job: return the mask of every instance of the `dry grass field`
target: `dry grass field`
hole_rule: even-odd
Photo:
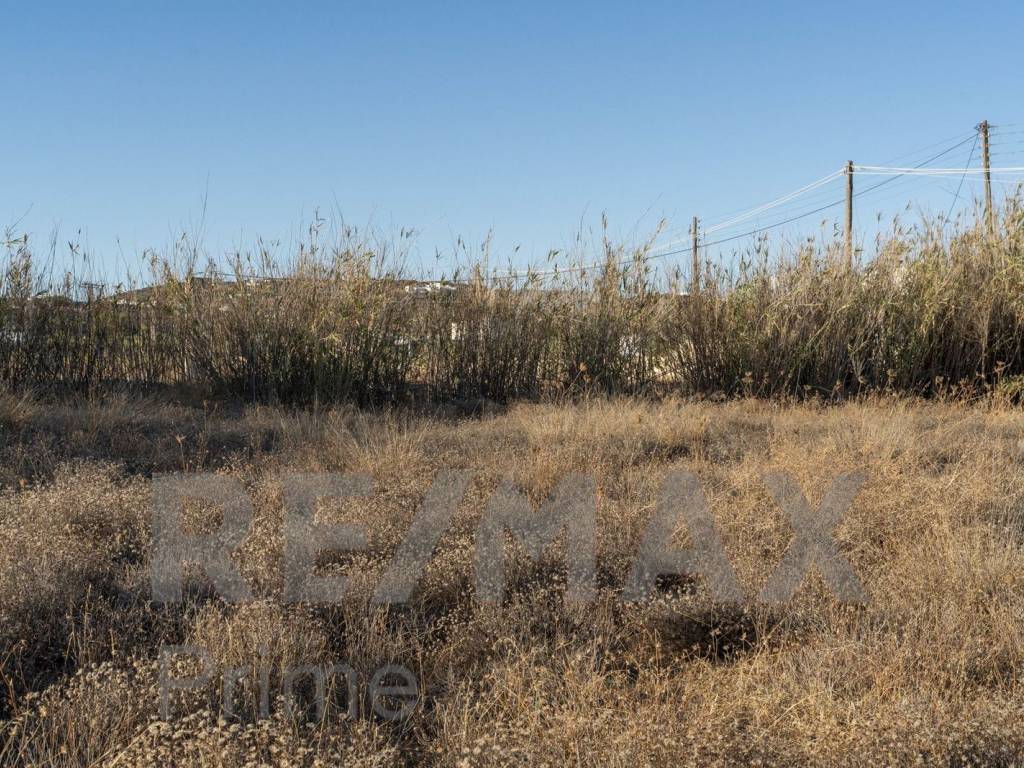
[[[420,765],[1015,765],[1024,753],[1024,413],[991,397],[968,403],[877,396],[840,404],[592,398],[570,403],[493,406],[470,414],[446,410],[290,409],[208,403],[193,406],[131,395],[56,400],[6,395],[0,407],[0,764],[65,766]],[[257,599],[231,606],[197,582],[180,605],[154,606],[149,582],[151,486],[158,473],[203,471],[237,477],[253,498],[255,522],[235,558]],[[537,562],[511,548],[510,589],[500,605],[474,601],[472,534],[499,479],[511,477],[538,505],[565,474],[590,473],[597,480],[598,597],[590,606],[566,604],[564,561],[557,545]],[[674,468],[696,472],[747,598],[737,605],[714,603],[701,580],[661,579],[655,598],[631,605],[618,596],[662,479]],[[342,605],[287,604],[281,599],[282,477],[293,472],[369,472],[376,487],[371,501],[320,509],[323,517],[367,525],[371,545],[366,552],[333,554],[321,566],[351,577]],[[766,472],[789,472],[815,509],[837,474],[862,469],[867,479],[834,535],[870,598],[864,605],[842,605],[812,572],[790,603],[770,607],[755,598],[787,548],[793,530],[763,484]],[[361,680],[385,663],[403,664],[416,674],[420,695],[413,715],[401,723],[329,710],[318,723],[281,707],[281,671],[291,664],[349,663]],[[436,473],[453,468],[473,470],[469,489],[408,604],[372,605],[372,590]],[[269,669],[270,717],[257,719],[252,688],[238,717],[224,718],[218,706],[223,678],[171,696],[172,717],[159,719],[159,648],[184,642],[204,646],[219,665]],[[192,525],[215,525],[211,510],[197,510]],[[681,525],[675,539],[685,546],[689,533]]]
[[[730,267],[708,268],[696,285],[651,271],[651,241],[631,250],[603,241],[604,267],[574,266],[552,280],[495,279],[482,260],[454,283],[403,280],[401,249],[350,239],[323,246],[314,231],[289,261],[266,252],[239,255],[228,278],[209,278],[189,242],[153,263],[145,289],[106,289],[82,274],[55,275],[22,238],[7,237],[0,301],[0,765],[112,766],[509,765],[1024,765],[1024,332],[1024,204],[1007,198],[992,230],[982,220],[895,225],[870,261],[844,265],[838,243],[808,241],[776,253],[761,239]],[[201,567],[185,569],[182,600],[162,600],[156,499],[165,477],[205,473],[236,484],[250,499],[254,518],[225,561],[253,597],[234,602]],[[564,478],[588,475],[596,488],[595,598],[573,602],[575,530],[535,551],[508,541],[503,599],[482,601],[480,541],[489,507],[511,480],[537,524]],[[728,601],[700,574],[660,575],[644,601],[623,599],[666,480],[682,470],[696,475],[741,590]],[[815,520],[827,519],[834,480],[847,472],[866,478],[831,535],[867,598],[843,603],[823,571],[810,569],[791,598],[770,601],[759,595],[803,540],[788,505],[802,493]],[[407,601],[375,600],[393,562],[411,563],[407,545],[439,478],[454,469],[470,475]],[[297,476],[359,474],[371,477],[373,493],[362,500],[321,499],[313,525],[349,525],[366,531],[365,547],[325,546],[314,528],[294,528],[288,488]],[[321,576],[347,579],[342,600],[292,600],[286,552],[296,529]],[[188,536],[215,535],[231,516],[193,498],[180,507]],[[682,514],[670,534],[674,547],[698,549],[698,538]],[[400,666],[417,689],[413,698],[394,691]],[[777,473],[788,475],[796,491],[778,496]],[[385,716],[404,702],[412,708],[397,720]]]

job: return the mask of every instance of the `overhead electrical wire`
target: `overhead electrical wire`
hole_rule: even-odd
[[[966,171],[961,176],[959,184],[957,188],[956,193],[945,218],[943,222],[943,229],[948,221],[950,221],[953,210],[958,200],[965,180],[967,175]],[[974,152],[977,146],[978,140],[978,136],[976,136],[974,144],[972,145],[971,154],[966,164],[969,167],[973,158]]]
[[[957,175],[963,173],[990,173],[994,174],[1001,173],[1024,173],[1024,166],[1016,167],[967,168],[890,168],[878,166],[854,166],[854,172],[859,175],[894,175],[898,176],[909,175],[918,175],[922,176],[931,175]]]
[[[845,202],[844,198],[787,219],[740,235],[709,243],[704,243],[704,247],[708,247],[759,233],[775,227],[784,225],[811,215],[822,212]],[[972,139],[967,138],[932,156],[915,167],[916,170],[948,154]],[[891,182],[903,174],[898,175],[853,194],[854,198],[862,197]],[[853,166],[855,174],[857,166]],[[915,152],[910,154],[919,154]]]
[[[781,205],[776,209],[784,218],[799,213],[810,212],[831,199],[837,194],[836,190],[825,188],[810,192]],[[939,155],[949,157],[948,152],[953,152],[967,142],[978,136],[976,130],[952,136],[950,140],[961,140]],[[725,222],[721,223],[712,219],[710,225],[703,228],[704,234],[729,228]],[[948,143],[948,141],[930,145],[926,148],[902,155],[889,162],[916,155],[935,146]],[[966,150],[961,154],[955,154],[948,159],[958,159],[969,165],[970,153]],[[844,176],[842,168],[830,175],[833,180]],[[855,194],[857,198],[871,191],[870,187]],[[925,162],[932,162],[937,156],[933,156]],[[895,180],[887,180],[883,183],[889,183]],[[817,186],[817,182],[807,186]],[[966,139],[961,138],[966,135]]]
[[[917,150],[894,157],[886,162],[891,163],[921,154],[940,146],[944,146],[952,142],[958,142],[949,149],[958,147],[978,134],[976,128],[969,131],[965,131],[941,141],[928,145]]]
[[[940,142],[897,157],[896,159],[906,158],[951,141],[959,139],[955,144],[919,163],[914,169],[920,168],[954,151],[970,141],[977,139],[977,131],[970,131],[966,137],[961,139],[964,133],[958,134],[945,142]],[[760,228],[723,240],[703,244],[705,247],[760,233],[766,229],[786,224],[804,217],[814,215],[844,202],[846,197],[787,218],[775,224]],[[797,197],[803,191],[809,191],[845,174],[845,167],[773,202],[779,204]],[[775,206],[771,202],[736,217],[728,222],[703,229],[704,234],[726,229],[728,225],[738,223]],[[859,192],[855,192],[854,197],[858,198],[896,180],[901,173]],[[680,238],[661,247],[670,247],[686,239]],[[659,258],[661,254],[652,256],[652,258]]]
[[[788,202],[804,194],[820,187],[843,175],[844,171],[840,169],[788,194],[757,207],[744,212],[723,222],[703,229],[704,234],[708,234],[728,228]],[[685,240],[685,238],[679,238],[663,244],[661,248],[669,248],[674,245]]]
[[[853,165],[854,175],[885,175],[890,177],[853,194],[854,198],[862,197],[905,176],[937,176],[961,174],[961,186],[967,174],[983,169],[961,168],[930,169],[925,166],[947,155],[971,141],[975,142],[966,162],[969,166],[976,148],[978,133],[972,130],[966,138],[960,139],[963,133],[952,138],[961,140],[912,167],[863,166]],[[721,231],[789,203],[846,174],[844,167],[787,194],[704,229],[703,235]],[[845,202],[845,197],[772,223],[709,242],[699,242],[700,247],[708,248],[747,238],[828,210]],[[589,270],[605,266],[609,261],[605,259],[587,264],[541,270],[523,269],[512,269],[490,275],[494,279],[510,279],[535,278]],[[642,263],[688,252],[690,247],[674,249],[670,248],[686,238],[678,238],[664,244],[656,251],[636,258]],[[1015,168],[989,169],[993,173],[1024,173],[1024,167]],[[913,156],[941,144],[941,142],[902,156],[895,159]],[[624,260],[617,263],[621,266],[629,263]]]
[[[776,200],[758,207],[724,222],[706,228],[704,232],[708,234],[726,229],[735,224],[753,217],[758,214],[777,207],[805,193],[822,186],[843,175],[844,171],[840,169],[807,186]]]
[[[1020,186],[1024,185],[1024,179],[1009,180],[1001,179],[991,179],[990,183],[1004,186],[1010,188],[1020,187]],[[971,177],[966,177],[966,182],[980,184],[986,183],[984,178]]]

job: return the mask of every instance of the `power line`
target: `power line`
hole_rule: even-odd
[[[965,171],[962,175],[953,200],[948,211],[943,223],[944,228],[946,224],[950,220],[952,212],[957,202],[965,180],[967,175]],[[977,146],[979,136],[976,134],[974,143],[972,146],[971,154],[966,165],[969,167],[973,158],[974,152]]]
[[[903,154],[886,161],[888,163],[894,162],[923,153],[936,147],[943,146],[952,141],[958,142],[954,147],[960,146],[963,143],[976,135],[976,130],[973,129],[969,131],[959,133],[944,140],[936,142],[909,153]]]
[[[875,190],[881,186],[887,184],[892,188],[910,183],[910,188],[916,188],[920,185],[911,183],[911,176],[886,179],[878,184],[867,186],[854,194],[856,199],[870,194],[875,199]],[[959,158],[958,167],[962,164],[970,164],[970,150],[964,149],[962,153],[954,150],[951,156],[947,155],[947,159]],[[817,205],[823,204],[829,198],[836,194],[833,190],[826,193],[810,196],[806,202],[810,202],[812,198],[817,198]],[[799,206],[789,206],[791,213],[799,212]]]
[[[972,131],[970,135],[911,168],[890,168],[883,166],[855,166],[853,170],[870,169],[860,172],[871,175],[887,175],[891,177],[854,194],[854,198],[862,197],[904,176],[911,175],[922,175],[921,170],[928,164],[946,156],[970,141],[977,142],[977,131]],[[788,202],[833,180],[844,173],[846,169],[841,169],[782,197],[739,215],[704,232],[720,231],[734,224]],[[821,213],[845,202],[843,198],[773,223],[710,242],[700,243],[707,248],[754,236],[775,228]],[[528,270],[508,270],[491,277],[517,280],[521,278],[534,278],[587,270],[605,266],[608,262],[603,260],[589,264],[536,271]],[[687,252],[689,247],[646,254],[638,259],[644,263],[657,259],[661,259]],[[925,173],[935,170],[961,173],[966,169],[925,169]],[[678,239],[665,244],[662,248],[677,244]],[[919,154],[923,149],[902,157]],[[991,169],[994,171],[1008,169]],[[619,261],[620,266],[626,262]]]
[[[811,195],[806,199],[794,205],[785,205],[806,193],[824,185],[843,174],[843,169],[840,170],[772,202],[746,212],[735,212],[735,217],[723,222],[714,224],[702,230],[705,235],[724,230],[775,207],[787,208],[791,211],[797,211],[816,200],[825,200],[833,195],[826,191]],[[945,145],[952,141],[957,142],[945,150],[929,158],[919,165],[925,165],[956,150],[977,136],[977,131],[973,129],[896,157],[889,162],[918,155],[936,147]],[[659,247],[667,248],[688,240],[691,236],[688,230],[675,229],[665,234],[675,236]],[[880,184],[858,193],[855,197],[870,192]],[[805,212],[810,215],[818,211],[814,210]],[[889,179],[881,184],[886,184],[894,179]],[[727,217],[734,215],[726,213]]]
[[[704,229],[704,235],[728,228],[767,211],[780,206],[804,194],[820,187],[841,176],[844,171],[840,169],[788,194],[757,207],[749,210],[723,222]],[[683,241],[684,238],[678,238],[662,245],[664,249]]]
[[[882,190],[872,193],[870,200],[870,209],[877,214],[880,209],[897,202],[901,208],[914,203],[928,190],[934,187],[937,183],[953,177],[906,176],[902,178],[892,185]],[[953,192],[949,190],[948,195],[952,196]]]
[[[1024,179],[1009,180],[991,179],[989,183],[997,184],[1011,188],[1016,188],[1024,186]],[[966,182],[982,184],[986,181],[982,178],[972,177],[967,177]]]
[[[931,157],[919,165],[925,165],[957,149],[978,136],[976,130],[966,132],[961,132],[943,141],[933,143],[912,152],[897,156],[888,162],[892,162],[917,155],[939,146],[943,146],[952,141],[957,142],[940,153]],[[804,188],[809,191],[815,187],[820,186],[820,183],[842,175],[844,171],[840,170]],[[727,228],[724,223],[714,225],[705,229],[705,234]],[[811,198],[823,199],[832,195],[823,192],[816,195],[812,195]],[[795,197],[797,193],[792,193],[786,198]],[[870,187],[862,192],[866,193],[872,191]]]
[[[804,213],[767,226],[758,228],[742,234],[704,244],[705,248],[758,234],[767,230],[790,223],[827,210],[845,202],[844,198],[825,205]],[[916,170],[950,153],[972,139],[967,138],[924,161],[910,170]],[[854,198],[864,196],[906,174],[901,173],[854,194]],[[977,139],[976,132],[973,139]],[[858,166],[854,166],[855,172]]]
[[[988,172],[993,173],[1015,174],[1024,173],[1024,166],[1014,167],[994,167],[989,169],[977,168],[893,168],[870,166],[854,166],[854,170],[860,175],[885,175],[902,176],[907,175],[932,176],[955,175],[963,173],[975,174]]]
[[[969,137],[941,152],[932,156],[926,160],[913,167],[911,170],[918,170],[940,158],[942,158],[972,139]],[[906,174],[897,174],[862,191],[853,195],[854,198],[858,198],[892,182]],[[974,137],[976,140],[977,132]]]
[[[755,235],[779,226],[783,226],[787,224],[827,210],[846,201],[844,200],[838,200],[802,214],[797,215],[778,222],[751,230],[746,233],[703,244],[705,248],[733,241],[734,240]]]
[[[753,209],[735,211],[723,217],[707,220],[713,223],[703,229],[704,234],[729,228],[761,213],[778,208],[793,210],[805,207],[813,201],[832,197],[834,192],[819,189],[842,175],[840,169],[795,191]],[[665,233],[673,238],[667,242],[658,247],[664,248],[688,240],[692,233],[690,230],[675,229]]]
[[[706,234],[721,230],[766,211],[777,207],[807,192],[822,186],[843,174],[844,170],[840,169],[788,195],[758,207],[726,221],[705,229]]]
[[[748,237],[807,217],[833,207],[845,201],[841,200],[767,226],[758,228],[739,234],[708,243],[702,243],[702,247],[710,247]],[[530,277],[538,277],[556,274],[563,272],[579,271],[604,266],[607,262],[603,261],[575,267],[570,267],[564,270],[555,269],[528,273]],[[646,255],[641,260],[646,262],[684,253],[691,249],[685,248],[663,252],[659,252]],[[516,278],[515,272],[511,272],[507,275]],[[832,174],[827,178],[831,179],[836,174]]]
[[[834,179],[826,186],[819,190],[771,210],[770,215],[781,219],[804,213],[834,200],[838,193],[838,183],[842,178],[842,174]],[[766,216],[759,214],[753,221],[732,223],[729,227],[715,227],[714,231],[718,237],[724,232],[736,229],[740,226],[747,227],[755,225],[765,220]],[[708,235],[712,228],[704,228],[703,234]]]

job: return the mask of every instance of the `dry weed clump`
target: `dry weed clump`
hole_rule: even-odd
[[[1015,765],[1024,759],[1024,483],[1024,415],[994,395],[975,403],[876,396],[843,405],[594,399],[572,404],[525,404],[469,418],[441,412],[172,405],[118,395],[76,403],[23,399],[5,424],[0,563],[0,764],[7,765],[717,765]],[[151,604],[149,508],[153,472],[213,470],[242,483],[253,500],[255,524],[235,556],[257,599],[228,606],[194,573],[180,605]],[[512,477],[536,507],[567,472],[591,473],[598,488],[598,596],[590,605],[567,604],[562,541],[536,561],[510,546],[506,598],[493,606],[475,601],[473,558],[476,526],[498,482]],[[746,597],[737,604],[715,603],[701,578],[662,578],[650,600],[624,605],[620,590],[664,478],[673,469],[696,472]],[[325,553],[320,568],[350,577],[351,590],[340,605],[285,604],[281,599],[282,479],[293,472],[368,472],[376,483],[373,497],[359,503],[322,503],[320,518],[366,525],[369,551]],[[837,474],[853,469],[868,477],[834,535],[871,599],[865,605],[841,605],[815,572],[783,606],[756,599],[794,535],[763,482],[766,472],[787,472],[815,508]],[[408,603],[373,606],[372,593],[437,472],[448,468],[472,472],[467,491]],[[160,649],[164,645],[202,645],[219,669],[243,668],[235,715],[224,716],[224,675],[171,696],[171,718],[160,719]],[[294,664],[344,664],[355,672],[358,718],[347,717],[348,692],[332,688],[337,703],[324,717],[283,707],[282,673]],[[415,674],[421,697],[411,718],[388,723],[369,712],[366,680],[384,664],[402,664]],[[256,679],[268,669],[270,714],[259,718]],[[681,523],[672,540],[685,547],[691,536]],[[66,445],[50,436],[82,432]]]
[[[839,398],[881,392],[946,396],[990,393],[1018,401],[1024,392],[1024,209],[1012,195],[1000,211],[994,233],[982,222],[923,221],[910,229],[895,223],[870,262],[846,267],[833,241],[777,249],[763,239],[702,275],[700,292],[692,293],[678,276],[655,273],[653,239],[631,250],[603,241],[601,266],[569,264],[555,274],[527,273],[519,279],[490,273],[486,261],[470,264],[468,278],[438,283],[439,291],[408,279],[402,247],[345,236],[328,248],[314,231],[289,260],[262,249],[236,257],[227,278],[202,268],[199,249],[183,241],[164,260],[153,258],[141,289],[97,289],[89,275],[41,269],[25,238],[8,237],[7,268],[0,273],[0,384],[11,390],[101,392],[120,387],[145,394],[167,388],[260,402],[296,404],[457,403],[464,407],[529,399],[655,393]],[[0,403],[0,422],[17,416],[16,400]]]

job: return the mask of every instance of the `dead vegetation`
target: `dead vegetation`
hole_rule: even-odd
[[[1021,478],[1024,415],[993,398],[974,404],[879,397],[841,405],[600,399],[560,405],[525,404],[471,418],[441,413],[178,404],[122,394],[114,399],[55,402],[8,396],[1,403],[0,553],[0,763],[7,765],[597,765],[870,764],[1013,765],[1024,755],[1024,485]],[[252,496],[257,520],[236,557],[258,600],[231,607],[197,584],[181,606],[157,607],[150,602],[150,489],[153,472],[210,470],[240,479]],[[511,477],[538,503],[570,471],[590,472],[598,482],[599,595],[585,608],[563,602],[564,569],[555,550],[536,563],[513,551],[507,600],[489,608],[474,602],[472,540],[475,524],[500,478]],[[337,513],[370,529],[370,551],[324,562],[352,577],[342,606],[286,605],[281,602],[281,478],[290,472],[371,472],[376,483],[373,499]],[[714,604],[701,581],[665,580],[655,600],[627,606],[617,596],[662,478],[672,468],[697,472],[747,599],[738,606]],[[836,535],[871,599],[866,606],[840,606],[816,575],[807,579],[791,604],[771,608],[754,600],[793,535],[762,481],[768,470],[791,473],[814,507],[838,472],[863,468],[868,478]],[[281,707],[281,668],[293,662],[350,664],[362,680],[383,663],[402,663],[417,673],[423,696],[412,718],[399,725],[368,716],[349,722],[340,710],[311,725]],[[471,469],[474,479],[408,604],[372,606],[372,591],[435,474],[446,467]],[[219,718],[220,681],[174,696],[171,721],[159,721],[158,655],[161,644],[201,643],[220,664],[271,668],[271,717],[258,720],[252,690],[243,689],[241,718]]]
[[[183,239],[163,258],[153,255],[136,291],[94,284],[87,272],[55,273],[56,254],[37,255],[25,238],[8,237],[7,267],[0,276],[0,383],[10,390],[102,392],[113,386],[141,393],[169,387],[252,402],[299,404],[351,403],[362,405],[534,400],[585,395],[657,394],[833,398],[883,392],[926,395],[981,394],[994,390],[1018,398],[1024,388],[1024,207],[1011,195],[999,213],[997,229],[990,233],[982,221],[925,220],[909,228],[898,223],[878,244],[876,258],[848,269],[840,256],[841,244],[824,240],[779,247],[764,239],[701,276],[699,295],[691,295],[689,278],[661,273],[650,241],[630,249],[604,241],[594,246],[603,267],[571,259],[558,274],[525,273],[520,279],[494,274],[484,256],[434,292],[405,280],[404,241],[393,245],[352,235],[324,245],[315,229],[294,255],[265,247],[234,256],[229,275],[210,277],[200,247]]]

